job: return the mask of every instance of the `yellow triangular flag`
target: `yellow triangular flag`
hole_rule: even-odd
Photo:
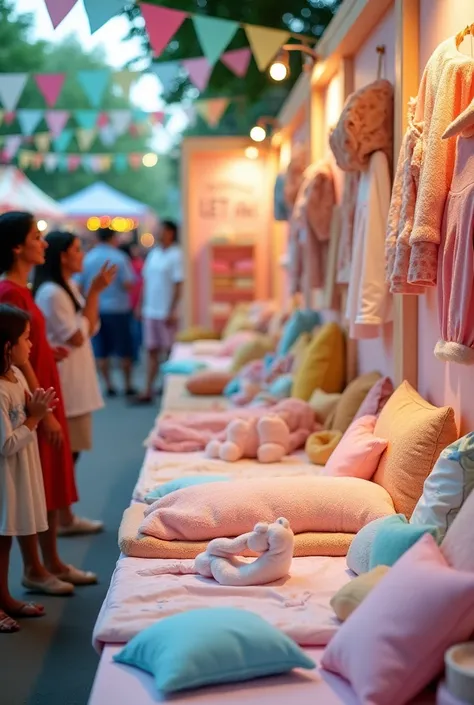
[[[86,129],[80,128],[76,130],[76,137],[79,147],[81,151],[85,151],[89,150],[96,136],[97,132],[97,128]]]
[[[207,123],[209,126],[213,127],[217,126],[228,106],[230,101],[226,98],[218,98],[209,100],[197,101],[195,104],[196,110]]]
[[[51,141],[49,133],[36,133],[34,136],[34,142],[36,147],[39,152],[48,152],[50,148]]]
[[[128,98],[132,84],[139,78],[140,74],[139,72],[131,71],[121,71],[113,74],[113,79],[116,84],[121,88],[124,97]]]
[[[283,44],[289,39],[291,33],[281,30],[269,29],[264,27],[249,25],[245,25],[246,34],[255,60],[260,71],[265,71],[269,64]]]
[[[20,151],[18,155],[18,164],[20,169],[23,170],[28,169],[30,162],[30,153],[26,151]]]
[[[5,113],[5,110],[0,110],[0,126],[3,122],[4,117]]]

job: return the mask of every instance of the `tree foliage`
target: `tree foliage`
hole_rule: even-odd
[[[59,109],[90,109],[88,99],[75,79],[75,71],[108,68],[103,52],[99,50],[87,53],[74,37],[69,37],[59,44],[50,44],[41,41],[35,42],[31,41],[32,15],[13,16],[14,4],[11,0],[0,0],[0,72],[23,71],[39,73],[65,70],[68,74],[59,99],[55,107]],[[169,157],[163,154],[157,166],[151,169],[145,167],[120,173],[113,170],[96,176],[81,169],[73,172],[48,172],[43,169],[30,169],[26,172],[29,178],[53,198],[61,199],[91,184],[99,178],[130,196],[149,204],[163,217],[176,217],[176,205],[168,200],[168,192],[177,186],[176,168]],[[124,153],[149,151],[150,133],[136,136],[128,135],[121,136],[112,147],[104,147],[98,138],[91,147],[90,152]],[[17,108],[40,108],[44,106],[44,100],[33,80],[29,80]],[[109,88],[103,98],[102,109],[131,108],[129,101]],[[16,121],[10,125],[1,127],[1,134],[20,134],[20,128]],[[67,152],[80,152],[74,136]],[[46,123],[41,123],[36,132],[47,131]],[[26,144],[27,149],[34,149],[34,145]]]
[[[196,14],[205,15],[277,29],[286,29],[295,34],[293,41],[308,40],[310,44],[318,40],[342,0],[257,0],[159,0],[147,0],[155,4]],[[232,104],[221,122],[217,131],[207,128],[202,119],[192,132],[198,133],[241,134],[246,132],[260,115],[273,115],[277,113],[301,71],[302,57],[299,52],[292,52],[290,56],[291,77],[282,84],[273,84],[267,74],[260,72],[253,60],[245,78],[238,78],[220,62],[215,66],[207,89],[199,98],[227,97],[232,100]],[[185,21],[173,39],[160,57],[159,61],[174,61],[201,56],[202,52],[192,21]],[[137,5],[128,5],[124,11],[130,22],[130,38],[141,37],[143,52],[139,60],[153,55]],[[197,92],[184,73],[173,88],[165,97],[168,102],[173,103],[196,97]],[[244,29],[240,28],[229,45],[228,50],[244,48],[248,43]]]

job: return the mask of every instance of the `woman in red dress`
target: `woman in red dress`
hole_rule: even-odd
[[[29,278],[33,268],[44,263],[44,253],[47,246],[38,229],[34,218],[30,213],[8,212],[0,216],[0,279],[0,302],[10,304],[27,311],[31,316],[30,338],[32,345],[30,360],[21,369],[32,392],[38,387],[54,388],[59,401],[54,413],[47,415],[38,428],[38,441],[48,513],[48,531],[39,535],[44,564],[40,561],[36,537],[21,537],[19,541],[24,561],[23,585],[31,591],[55,595],[67,594],[73,591],[73,586],[96,583],[96,575],[66,564],[60,559],[57,549],[57,523],[59,510],[67,508],[78,499],[74,476],[74,468],[55,355],[47,340],[45,321],[28,287]]]

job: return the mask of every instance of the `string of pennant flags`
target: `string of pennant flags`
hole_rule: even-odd
[[[118,172],[124,172],[131,168],[135,170],[142,166],[147,155],[143,153],[98,153],[80,154],[76,153],[60,154],[52,152],[44,154],[28,150],[20,150],[17,155],[17,162],[20,169],[25,170],[38,170],[43,168],[47,172],[74,172],[80,169],[90,173],[100,173],[107,172],[113,169]],[[2,155],[2,163],[8,163],[12,162]]]

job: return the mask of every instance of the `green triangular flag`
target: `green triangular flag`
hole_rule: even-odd
[[[216,64],[222,54],[236,33],[240,25],[236,22],[212,17],[194,15],[192,19],[197,36],[204,54],[212,67]]]

